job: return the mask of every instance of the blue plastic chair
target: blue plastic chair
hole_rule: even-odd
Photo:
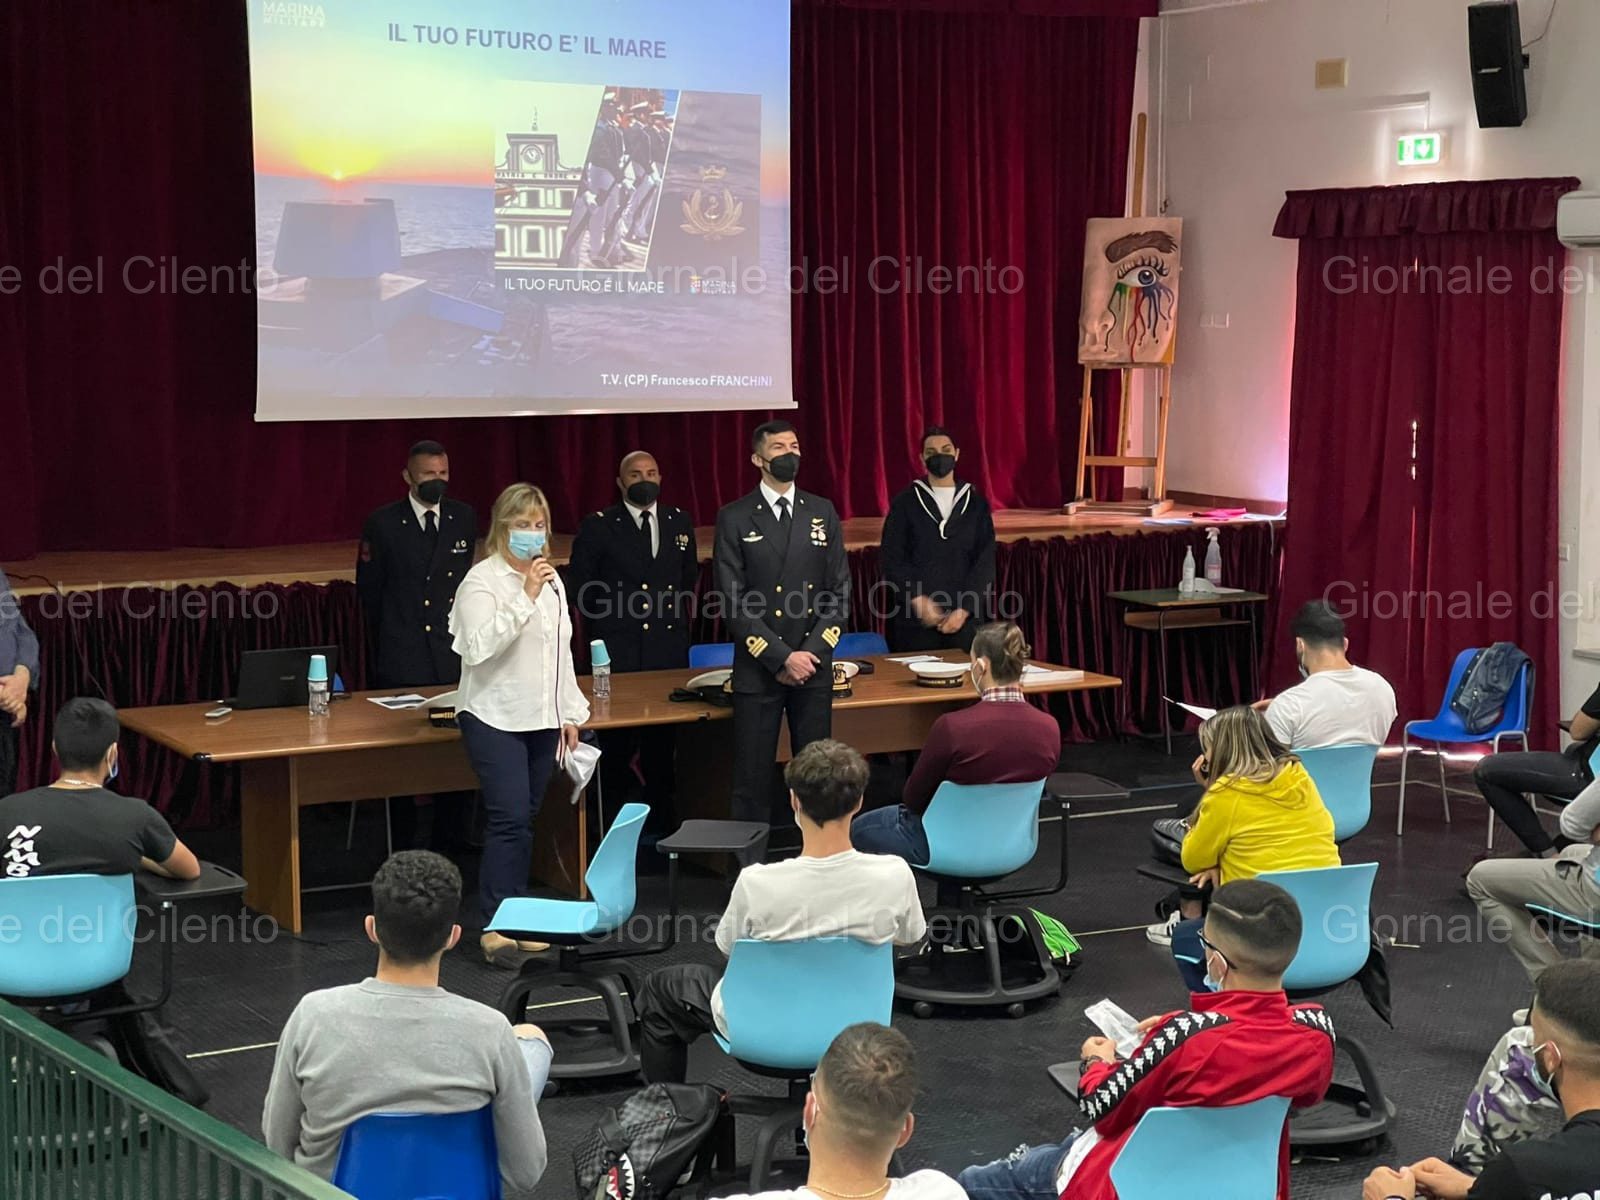
[[[1024,909],[999,907],[994,903],[1059,892],[1065,883],[1067,870],[1066,821],[1061,821],[1061,851],[1056,881],[1043,887],[1005,892],[980,891],[978,884],[993,883],[1027,866],[1037,854],[1040,804],[1045,793],[1045,781],[960,786],[948,780],[940,784],[922,820],[929,847],[929,862],[914,866],[937,880],[937,908],[957,910],[953,924],[960,942],[982,949],[987,981],[977,988],[957,989],[949,984],[944,940],[933,941],[927,954],[903,963],[896,997],[913,1002],[915,1015],[929,1017],[935,1004],[962,1006],[1006,1006],[1012,1016],[1021,1016],[1025,1002],[1055,993],[1061,982],[1035,921]],[[1006,983],[999,958],[1000,924],[1015,921],[1030,938],[1038,961],[1038,979],[1024,983]]]
[[[0,938],[0,996],[25,1000],[65,999],[92,992],[123,979],[130,969],[136,929],[134,886],[132,875],[111,876],[74,874],[0,879],[0,905],[6,936]]]
[[[699,671],[731,667],[734,659],[734,645],[730,642],[723,643],[704,643],[691,645],[689,652],[689,666],[692,670]]]
[[[584,879],[591,899],[586,901],[517,897],[503,901],[486,928],[514,939],[544,941],[560,946],[558,970],[550,972],[531,959],[502,993],[500,1009],[514,1025],[526,1020],[528,995],[535,989],[552,985],[578,988],[599,996],[605,1005],[610,1037],[597,1054],[584,1052],[593,1049],[592,1044],[575,1053],[572,1046],[559,1046],[551,1070],[551,1078],[593,1078],[627,1073],[639,1068],[623,992],[637,993],[635,981],[614,962],[605,972],[584,970],[589,963],[655,952],[659,947],[629,949],[591,944],[621,928],[632,917],[637,897],[636,864],[640,833],[650,808],[635,802],[621,808],[591,860]],[[556,1033],[573,1026],[594,1027],[594,1017],[542,1019],[538,1023],[548,1033]]]
[[[1231,1107],[1157,1107],[1145,1113],[1112,1164],[1110,1174],[1118,1200],[1171,1200],[1174,1194],[1175,1164],[1193,1165],[1204,1172],[1206,1200],[1276,1200],[1280,1151],[1289,1104],[1288,1097],[1270,1096],[1250,1103]]]
[[[1371,787],[1373,771],[1379,747],[1372,744],[1359,743],[1295,751],[1334,819],[1336,841],[1344,841],[1362,831],[1370,819],[1372,798]]]
[[[1502,740],[1512,738],[1520,741],[1524,751],[1528,749],[1527,729],[1533,684],[1532,663],[1525,663],[1514,677],[1500,721],[1491,729],[1475,734],[1468,731],[1450,707],[1450,703],[1478,647],[1461,651],[1456,658],[1437,715],[1430,719],[1407,722],[1403,728],[1401,770],[1397,820],[1397,836],[1402,836],[1410,741],[1413,736],[1434,743],[1439,773],[1439,782],[1446,824],[1450,822],[1449,792],[1446,780],[1443,747],[1447,745],[1492,743],[1493,751],[1499,754]],[[1494,816],[1492,808],[1489,813],[1488,847],[1492,849]]]
[[[1305,1000],[1324,994],[1355,978],[1367,963],[1371,950],[1371,894],[1379,864],[1367,863],[1324,868],[1264,873],[1257,878],[1280,886],[1294,898],[1302,916],[1302,936],[1298,952],[1284,975],[1284,987],[1292,999]],[[1353,1143],[1383,1136],[1392,1122],[1396,1110],[1386,1099],[1368,1053],[1356,1039],[1341,1031],[1336,1040],[1336,1050],[1348,1054],[1361,1085],[1331,1084],[1324,1103],[1351,1110],[1347,1121],[1297,1121],[1291,1127],[1291,1144],[1298,1147]]]
[[[502,1190],[492,1110],[488,1105],[473,1111],[446,1114],[400,1113],[371,1114],[352,1123],[343,1133],[332,1183],[359,1200],[501,1200]]]
[[[883,635],[873,632],[852,632],[843,635],[834,651],[833,657],[837,659],[850,659],[887,654],[890,648]]]
[[[734,945],[721,986],[721,998],[728,1028],[727,1037],[717,1034],[718,1045],[754,1073],[788,1081],[786,1097],[730,1096],[730,1107],[736,1115],[763,1117],[754,1146],[749,1184],[751,1194],[766,1190],[778,1137],[798,1126],[811,1074],[834,1039],[847,1027],[861,1022],[891,1024],[895,987],[892,943],[876,945],[852,938],[834,937],[787,941],[738,940]]]

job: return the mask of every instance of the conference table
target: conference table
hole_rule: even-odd
[[[358,692],[334,702],[327,717],[312,717],[303,708],[240,710],[208,720],[209,703],[127,709],[118,712],[125,728],[200,764],[237,764],[241,771],[241,845],[246,904],[295,934],[303,929],[300,863],[300,810],[313,806],[396,796],[476,790],[477,783],[455,729],[430,725],[426,706],[392,711],[369,701],[402,693]],[[655,726],[678,726],[678,818],[727,817],[731,778],[731,709],[699,701],[673,701],[668,697],[694,674],[686,669],[611,675],[611,696],[596,701],[589,676],[578,677],[593,711],[585,728],[598,731]],[[971,686],[949,689],[921,686],[908,666],[888,656],[859,659],[873,671],[854,678],[852,694],[834,700],[833,734],[867,755],[919,749],[938,716],[975,701]],[[582,897],[589,852],[588,806],[563,772],[557,771],[535,824],[533,878],[564,895]],[[1118,678],[1041,663],[1046,671],[1024,690],[1043,694],[1119,687]],[[780,741],[778,762],[790,757],[786,729]],[[415,689],[415,694],[432,698],[450,689]],[[935,656],[964,662],[964,653]]]

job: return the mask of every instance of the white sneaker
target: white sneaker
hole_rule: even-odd
[[[1180,912],[1174,911],[1165,921],[1152,924],[1146,927],[1146,936],[1148,941],[1156,945],[1170,946],[1172,942],[1173,931],[1182,919]]]

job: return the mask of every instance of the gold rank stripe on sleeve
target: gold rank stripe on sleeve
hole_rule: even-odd
[[[841,629],[837,626],[830,626],[824,630],[821,636],[824,642],[832,649],[836,648],[841,636]]]
[[[752,635],[746,639],[746,649],[752,657],[759,658],[769,646],[768,641],[763,637]]]

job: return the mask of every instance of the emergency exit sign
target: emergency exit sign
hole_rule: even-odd
[[[1437,165],[1443,160],[1443,134],[1435,132],[1400,135],[1397,139],[1396,162],[1401,166]]]

